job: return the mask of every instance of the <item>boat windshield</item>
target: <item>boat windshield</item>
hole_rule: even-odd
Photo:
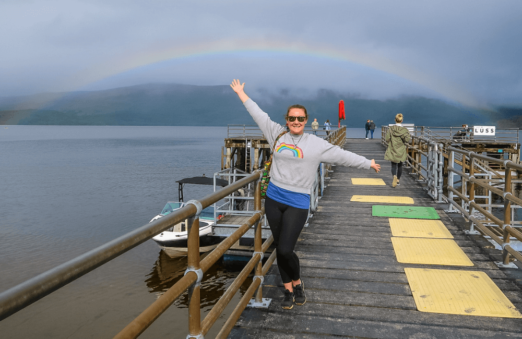
[[[167,215],[171,213],[175,210],[181,208],[183,204],[182,202],[168,202],[163,209],[161,213],[163,216]]]
[[[200,218],[209,219],[214,219],[214,207],[212,206],[210,206],[202,210],[201,215],[200,213]]]

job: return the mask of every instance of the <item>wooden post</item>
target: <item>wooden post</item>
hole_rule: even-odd
[[[231,155],[232,157],[231,152],[232,152],[230,147],[227,147],[226,150],[227,154],[226,152],[226,162],[225,167],[226,169],[231,168]]]
[[[222,145],[221,150],[221,170],[225,169],[224,168],[224,148]]]
[[[259,145],[256,145],[255,149],[254,150],[254,154],[253,169],[254,171],[258,169],[259,169]]]

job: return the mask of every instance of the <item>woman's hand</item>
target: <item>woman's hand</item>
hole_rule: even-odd
[[[239,80],[240,79],[234,79],[232,82],[232,84],[230,86],[238,95],[240,99],[243,103],[249,99],[249,98],[244,91],[244,89],[245,83],[241,84]]]
[[[377,165],[374,159],[371,160],[371,165],[370,167],[374,169],[377,174],[380,170],[381,167],[378,163]]]
[[[239,80],[240,79],[235,79],[232,81],[231,88],[237,93],[244,92],[244,87],[245,83],[241,84]]]

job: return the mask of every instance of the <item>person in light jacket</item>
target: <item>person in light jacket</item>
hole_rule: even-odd
[[[271,120],[267,113],[263,112],[255,102],[246,95],[243,84],[238,80],[234,79],[231,86],[263,133],[274,152],[270,173],[271,178],[266,192],[265,211],[274,240],[276,250],[278,268],[285,288],[284,297],[282,304],[282,309],[292,309],[294,304],[303,305],[306,301],[303,282],[300,277],[300,267],[299,260],[294,250],[298,237],[302,230],[307,219],[310,202],[310,193],[315,180],[319,164],[322,162],[368,170],[372,167],[377,173],[381,168],[374,160],[370,160],[334,145],[319,137],[303,132],[308,116],[306,108],[301,105],[293,105],[288,108],[286,115],[286,125],[291,132],[281,135],[285,128],[281,125]]]
[[[328,119],[327,119],[325,123],[324,124],[324,128],[326,131],[327,137],[330,133],[331,127],[331,124]]]
[[[315,136],[319,127],[319,122],[318,124],[317,119],[314,119],[314,120],[311,125],[313,132],[313,133]]]
[[[406,128],[402,126],[403,116],[400,112],[395,118],[396,125],[389,127],[385,137],[385,140],[388,145],[384,159],[391,161],[392,168],[391,169],[393,177],[392,185],[395,189],[396,185],[400,185],[400,179],[402,172],[402,164],[407,158],[407,149],[406,144],[412,140],[409,132]]]

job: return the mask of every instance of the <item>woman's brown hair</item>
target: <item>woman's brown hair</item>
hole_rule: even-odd
[[[402,113],[398,113],[395,118],[395,122],[398,123],[402,123],[403,119],[403,117]]]

